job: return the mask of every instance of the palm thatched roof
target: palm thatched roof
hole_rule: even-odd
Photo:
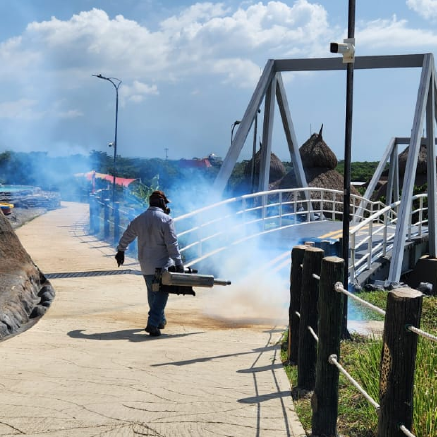
[[[339,172],[335,170],[338,161],[334,154],[327,144],[323,141],[322,134],[323,125],[319,134],[312,134],[310,138],[300,147],[300,152],[307,182],[310,187],[331,189],[341,191],[343,194],[344,188],[344,177]],[[293,170],[280,179],[269,185],[271,190],[278,189],[295,188],[299,187],[296,176],[295,171]],[[314,191],[311,196],[313,200],[320,199],[320,194]],[[325,193],[323,197],[327,200],[333,200],[334,195]],[[342,202],[343,198],[342,194],[335,194],[336,201]],[[351,186],[351,194],[356,195],[360,195],[355,187]],[[332,203],[328,202],[322,206],[326,209],[332,209]],[[335,208],[337,212],[343,210],[340,203]],[[314,205],[318,209],[321,205]]]
[[[304,168],[311,168],[336,169],[338,162],[336,156],[324,141],[322,136],[323,124],[318,134],[314,133],[300,148],[300,154]]]
[[[416,171],[414,185],[420,187],[427,183],[427,147],[425,144],[421,144],[419,152]],[[389,170],[385,170],[382,174],[376,189],[372,196],[372,200],[378,200],[385,196],[386,196],[387,183]],[[405,173],[409,150],[409,146],[404,149],[404,151],[398,155],[399,175],[399,182],[402,187]]]
[[[271,153],[270,162],[270,171],[269,182],[275,181],[283,177],[286,173],[285,167],[279,158],[273,153]],[[257,180],[260,173],[261,153],[261,149],[254,155],[254,160],[252,159],[248,161],[244,168],[244,175],[246,178],[250,178],[252,174],[252,166],[254,161],[254,174]]]
[[[330,189],[344,191],[344,178],[338,171],[327,168],[304,168],[304,172],[309,186],[313,187]],[[294,171],[291,171],[282,178],[274,183],[270,184],[270,189],[275,189],[298,188],[296,176]],[[359,195],[359,193],[355,187],[351,186],[351,194]]]
[[[427,174],[427,147],[425,144],[421,144],[419,151],[416,174]],[[405,173],[406,166],[409,150],[409,146],[398,156],[399,168],[399,173],[404,176]]]

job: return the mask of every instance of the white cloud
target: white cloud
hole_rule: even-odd
[[[126,100],[138,103],[143,101],[147,95],[159,95],[159,91],[156,84],[150,85],[141,82],[137,80],[134,80],[132,86],[126,85],[127,86],[122,86],[120,94],[123,100],[123,105]]]
[[[226,76],[222,83],[228,84],[238,82],[240,87],[253,87],[253,84],[256,84],[259,79],[262,72],[261,68],[248,59],[237,59],[223,59],[213,62],[211,69],[214,72]]]
[[[384,48],[386,50],[392,48],[407,50],[414,48],[424,48],[437,47],[437,34],[430,30],[408,28],[408,21],[404,20],[399,20],[394,15],[391,20],[385,20],[381,19],[365,23],[365,27],[361,27],[357,32],[356,38],[358,42],[358,51],[361,45],[369,49],[375,49],[380,50]]]
[[[185,153],[184,144],[192,150],[210,145],[223,156],[226,140],[221,139],[223,127],[242,115],[268,58],[301,58],[329,56],[329,41],[339,41],[346,36],[346,18],[339,25],[330,20],[341,20],[338,15],[329,16],[328,11],[334,2],[302,0],[290,1],[241,1],[237,7],[227,7],[232,3],[225,0],[221,3],[202,2],[186,7],[180,4],[176,7],[181,12],[151,26],[147,24],[152,18],[132,14],[127,1],[125,6],[129,19],[122,15],[112,16],[100,8],[84,11],[65,19],[53,17],[44,21],[30,23],[19,36],[0,42],[0,78],[3,88],[0,103],[1,131],[5,132],[11,125],[8,119],[17,118],[25,131],[23,119],[43,121],[59,142],[87,143],[92,148],[107,143],[107,131],[112,135],[114,103],[113,92],[109,84],[98,84],[92,73],[121,78],[120,96],[123,109],[120,114],[120,140],[132,144],[140,143],[156,127],[156,144],[168,146],[177,143],[181,154]],[[397,54],[414,52],[437,51],[437,31],[423,22],[420,28],[414,28],[408,20],[411,14],[358,22],[356,33],[358,55]],[[408,6],[432,19],[435,10],[435,1],[408,0]],[[19,142],[17,131],[10,128],[10,144]],[[168,126],[170,121],[175,128],[162,134],[161,123]],[[193,129],[190,123],[203,116],[204,120]],[[283,74],[286,85],[297,75]],[[34,124],[29,123],[29,137],[35,134]],[[136,121],[145,113],[149,124]],[[314,83],[310,91],[324,84]],[[214,118],[214,135],[210,124]],[[202,151],[192,153],[201,156]],[[316,76],[309,72],[305,76]]]
[[[37,102],[33,100],[27,99],[19,99],[21,100],[5,102],[0,103],[0,118],[9,119],[39,119],[45,114],[34,109],[36,108]]]
[[[407,6],[414,11],[424,18],[433,21],[437,20],[437,0],[407,0]]]
[[[84,116],[84,115],[81,111],[77,110],[69,110],[65,111],[61,111],[54,114],[60,118],[75,118]]]
[[[15,56],[15,63],[20,58],[33,59],[36,67],[67,72],[77,80],[80,71],[100,72],[122,77],[125,86],[130,81],[139,80],[143,82],[177,82],[188,77],[215,74],[223,75],[225,83],[241,84],[254,86],[258,77],[256,64],[264,65],[268,58],[296,56],[306,57],[319,52],[322,40],[329,40],[330,31],[326,10],[318,4],[312,4],[305,0],[298,0],[291,6],[279,1],[272,1],[265,4],[261,2],[240,8],[232,13],[221,3],[198,3],[185,9],[177,16],[173,16],[161,22],[156,31],[152,31],[136,22],[119,15],[111,19],[105,11],[97,9],[79,13],[64,21],[53,17],[47,21],[30,23],[25,32],[18,40],[11,40],[5,45],[0,47],[0,59]],[[148,92],[130,96],[132,101],[141,100],[141,95],[157,92],[153,87]],[[245,71],[242,65],[249,66],[249,72]]]

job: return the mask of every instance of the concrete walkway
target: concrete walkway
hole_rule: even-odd
[[[304,431],[295,414],[288,381],[281,364],[278,341],[286,326],[264,321],[264,325],[237,325],[235,321],[208,317],[204,311],[209,298],[220,291],[219,287],[198,291],[197,296],[170,296],[167,312],[168,324],[161,337],[152,339],[144,331],[147,315],[146,288],[142,277],[134,275],[106,275],[97,276],[51,279],[57,295],[53,304],[41,321],[28,331],[1,343],[0,390],[0,436],[130,436],[141,435],[167,437],[192,436],[305,436]],[[117,270],[113,249],[86,233],[87,207],[81,204],[63,203],[63,207],[39,217],[16,231],[23,245],[44,274]],[[137,269],[136,261],[128,259],[125,268]]]

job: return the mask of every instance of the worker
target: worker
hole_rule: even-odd
[[[183,273],[184,269],[174,225],[173,219],[169,216],[170,210],[167,206],[170,202],[162,191],[154,191],[149,198],[149,208],[131,221],[122,236],[117,247],[115,258],[119,267],[124,263],[126,249],[131,242],[138,238],[138,260],[147,286],[149,310],[147,324],[145,331],[155,337],[161,335],[161,331],[166,325],[165,309],[169,294],[161,291],[153,291],[152,285],[156,268],[167,269],[171,266],[175,266],[177,272]]]

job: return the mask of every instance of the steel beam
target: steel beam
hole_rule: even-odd
[[[276,79],[274,75],[266,92],[265,102],[262,143],[260,158],[260,166],[258,190],[261,191],[267,191],[269,183],[270,167],[272,144],[272,137],[274,116],[275,104],[275,99]]]
[[[213,185],[214,193],[221,195],[225,188],[237,160],[242,149],[255,117],[263,99],[275,73],[274,66],[275,60],[269,60],[266,65],[244,115],[221,167],[217,175]]]
[[[430,258],[435,258],[437,249],[436,220],[436,203],[437,199],[436,186],[436,170],[435,139],[435,89],[434,85],[435,81],[435,69],[433,64],[431,64],[431,76],[426,109],[426,125],[427,147],[427,161],[428,215],[429,254]]]
[[[424,58],[421,77],[416,105],[410,142],[404,178],[401,203],[396,228],[396,234],[393,246],[393,255],[390,266],[388,281],[394,283],[400,280],[403,258],[399,255],[404,253],[405,243],[410,216],[415,176],[421,141],[421,134],[423,127],[432,72],[433,57],[432,54],[426,54]]]
[[[284,86],[281,73],[277,73],[277,79],[276,96],[280,113],[289,150],[291,159],[296,176],[297,182],[299,186],[304,188],[308,186],[300,154],[299,147],[294,127]],[[306,196],[307,192],[305,192]]]
[[[355,57],[354,69],[370,69],[393,68],[407,68],[422,67],[425,54],[415,54],[413,55],[370,56],[359,56]],[[275,60],[275,70],[278,72],[307,71],[347,70],[347,64],[342,63],[342,58],[334,57],[330,58],[319,58],[297,59],[279,59]]]
[[[361,201],[353,219],[353,222],[356,223],[359,221],[368,202],[367,200],[370,200],[372,195],[375,190],[377,185],[384,170],[387,162],[392,153],[392,151],[396,143],[396,139],[392,137],[379,163],[369,184],[364,195],[364,199]]]

